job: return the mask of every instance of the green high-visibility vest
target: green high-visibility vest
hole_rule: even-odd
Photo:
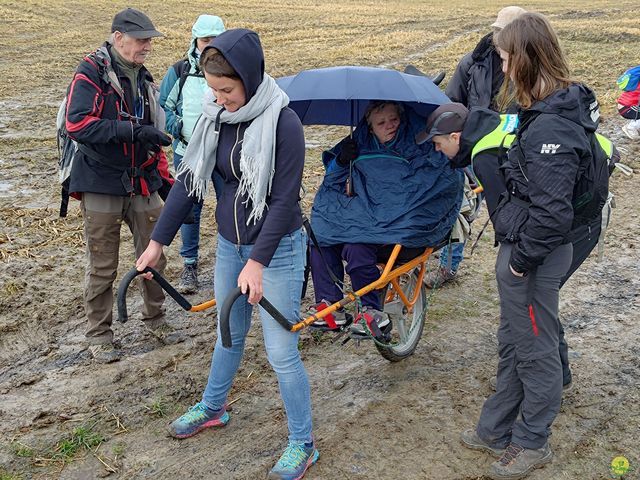
[[[486,150],[495,149],[502,147],[508,149],[516,138],[515,131],[519,123],[518,116],[514,114],[504,114],[500,115],[501,121],[499,125],[491,132],[480,139],[476,144],[472,150],[471,159],[473,160],[476,155]],[[609,159],[613,154],[613,143],[603,135],[596,133],[595,135],[599,144]]]
[[[494,130],[480,139],[476,144],[472,150],[471,159],[473,160],[476,155],[484,151],[501,147],[508,149],[515,139],[515,135],[514,133],[519,123],[518,115],[514,114],[502,114],[500,116],[501,122]]]
[[[613,154],[613,149],[614,147],[613,142],[606,137],[597,133],[595,135],[598,142],[601,147],[607,156],[608,159],[612,159],[611,158]]]

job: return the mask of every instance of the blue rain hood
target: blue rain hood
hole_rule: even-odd
[[[230,29],[222,33],[213,40],[205,49],[205,51],[209,48],[216,48],[223,56],[236,72],[244,85],[247,103],[252,98],[258,87],[262,82],[264,74],[264,55],[259,37],[256,32],[246,29]]]
[[[192,28],[192,39],[195,40],[198,38],[217,37],[225,31],[225,27],[221,18],[213,15],[203,14],[198,17]]]
[[[348,197],[345,192],[345,183],[349,175],[349,168],[337,166],[335,159],[340,150],[340,145],[324,153],[323,159],[327,172],[315,198],[312,210],[311,224],[321,246],[327,246],[345,243],[388,244],[399,243],[406,247],[419,247],[434,246],[446,238],[457,218],[461,203],[463,188],[463,175],[461,171],[452,169],[449,161],[444,155],[434,150],[432,142],[416,145],[415,134],[424,128],[425,120],[408,108],[404,113],[402,123],[394,139],[382,145],[371,132],[363,118],[354,132],[354,139],[358,142],[359,156],[353,163],[352,180],[354,196]]]

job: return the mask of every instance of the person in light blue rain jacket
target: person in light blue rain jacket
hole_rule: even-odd
[[[202,112],[202,99],[208,87],[199,65],[200,54],[211,41],[225,30],[224,22],[217,16],[204,14],[199,16],[192,28],[192,39],[185,57],[178,61],[169,68],[161,84],[160,93],[160,103],[166,113],[166,132],[173,136],[174,165],[177,170],[181,162],[195,126]],[[180,253],[185,261],[178,288],[181,293],[196,293],[198,286],[198,279],[197,275],[200,223],[202,203],[196,203],[192,210],[191,219],[181,227],[182,246]],[[214,183],[216,196],[220,196],[221,181],[217,176]]]

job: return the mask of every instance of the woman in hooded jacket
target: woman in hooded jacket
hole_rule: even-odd
[[[563,380],[558,345],[560,324],[558,316],[560,283],[571,265],[572,247],[569,236],[574,219],[573,194],[580,170],[591,161],[592,150],[590,138],[597,127],[599,115],[598,105],[592,90],[572,80],[556,34],[545,17],[535,13],[526,13],[509,23],[495,38],[507,81],[511,82],[520,107],[517,137],[502,168],[507,188],[494,214],[494,226],[500,247],[496,263],[496,274],[500,298],[499,357],[496,393],[486,400],[476,428],[462,433],[462,441],[468,447],[488,451],[501,458],[492,464],[489,476],[494,479],[513,479],[525,477],[531,470],[550,461],[553,455],[548,442],[551,426],[560,409]]]
[[[220,34],[203,50],[200,63],[210,90],[203,100],[203,114],[194,131],[177,174],[176,187],[172,189],[154,231],[148,248],[139,258],[136,267],[141,270],[156,263],[165,245],[169,245],[194,202],[202,201],[214,173],[223,177],[224,185],[216,207],[218,235],[214,281],[215,296],[222,302],[238,285],[248,298],[241,296],[230,311],[231,348],[224,348],[219,330],[212,358],[209,379],[201,400],[170,425],[170,434],[177,438],[189,437],[208,427],[223,426],[228,422],[227,397],[242,357],[246,338],[251,322],[252,308],[264,295],[286,318],[298,318],[305,263],[306,237],[302,227],[302,215],[298,202],[303,170],[305,150],[303,129],[297,115],[287,107],[288,98],[264,70],[264,57],[258,34],[247,29],[233,29]],[[276,373],[288,420],[289,444],[268,476],[274,479],[300,479],[319,456],[313,441],[309,382],[298,349],[298,334],[286,330],[261,308],[260,312],[265,346],[269,361]]]

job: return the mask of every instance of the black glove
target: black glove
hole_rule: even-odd
[[[172,186],[171,182],[167,179],[163,177],[162,180],[162,185],[157,191],[162,200],[166,202],[166,200],[172,187]]]
[[[348,137],[341,142],[341,149],[339,154],[336,159],[336,160],[339,165],[344,167],[349,165],[352,161],[356,159],[358,155],[358,147],[356,142],[352,137]]]
[[[159,152],[162,146],[170,146],[172,141],[171,137],[151,125],[136,125],[134,128],[134,141],[140,143],[143,148],[147,151]]]

